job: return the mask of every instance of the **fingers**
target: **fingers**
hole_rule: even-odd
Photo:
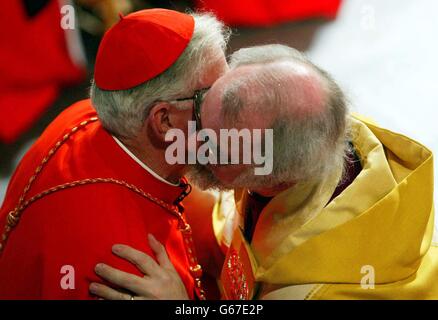
[[[110,266],[106,265],[102,263],[98,263],[95,268],[95,271],[99,276],[108,281],[124,289],[126,289],[136,294],[140,295],[143,293],[142,289],[144,285],[144,279],[135,275],[121,271]]]
[[[140,251],[126,245],[117,244],[112,247],[112,251],[118,256],[127,260],[135,265],[143,274],[152,276],[157,274],[159,267],[153,258],[146,254]]]
[[[91,293],[104,299],[109,300],[131,300],[132,296],[129,294],[120,292],[114,289],[102,284],[96,283],[91,283],[89,289]]]
[[[148,234],[148,238],[149,244],[152,249],[154,252],[158,261],[161,266],[167,269],[174,269],[174,267],[170,260],[168,256],[165,248],[152,234]]]

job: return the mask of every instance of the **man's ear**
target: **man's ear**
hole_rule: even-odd
[[[153,105],[146,120],[150,131],[154,136],[157,139],[164,142],[167,131],[173,127],[171,123],[170,115],[170,111],[172,107],[169,103],[165,102],[159,102]]]

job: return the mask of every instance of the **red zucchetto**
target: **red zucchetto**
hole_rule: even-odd
[[[163,9],[148,9],[135,12],[124,17],[104,34],[98,50],[95,66],[95,82],[98,88],[105,90],[125,90],[139,85],[159,75],[171,66],[181,55],[190,41],[194,30],[194,20],[192,16],[175,11]]]

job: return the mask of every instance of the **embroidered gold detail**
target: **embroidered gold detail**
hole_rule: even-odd
[[[244,270],[242,261],[240,259],[238,252],[234,248],[230,248],[230,253],[225,265],[226,271],[226,275],[230,284],[230,299],[235,300],[249,300],[249,292],[248,285]]]

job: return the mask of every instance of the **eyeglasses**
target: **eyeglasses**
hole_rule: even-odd
[[[201,106],[203,102],[205,95],[210,88],[210,87],[206,88],[200,89],[194,92],[194,96],[185,98],[176,99],[175,101],[182,101],[193,100],[194,102],[194,106],[193,110],[194,116],[196,122],[196,126],[197,130],[201,130],[202,129],[201,118]]]

